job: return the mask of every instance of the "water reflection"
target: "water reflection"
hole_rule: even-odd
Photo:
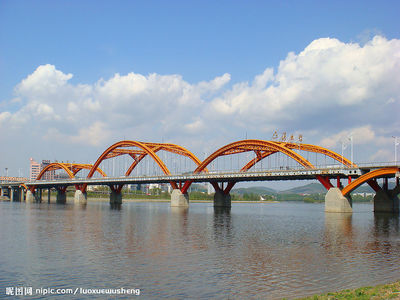
[[[110,203],[109,206],[110,204],[110,209],[113,210],[121,210],[122,206],[122,204],[118,203]]]
[[[352,237],[353,233],[353,225],[352,223],[353,215],[348,213],[325,213],[325,235],[326,241],[330,244],[336,244],[341,243],[345,240],[347,240]]]
[[[232,238],[231,233],[232,235],[231,214],[231,208],[229,207],[214,207],[214,214],[213,223],[214,233],[214,237],[216,241],[223,240],[227,238],[231,239]]]
[[[17,278],[13,284],[22,286],[97,287],[135,286],[141,288],[146,299],[173,298],[229,298],[280,299],[284,297],[292,298],[324,292],[397,280],[400,276],[400,242],[399,217],[395,215],[375,215],[371,213],[339,214],[324,214],[323,206],[291,203],[271,204],[237,204],[230,208],[214,208],[208,203],[192,203],[190,208],[171,208],[168,203],[124,203],[124,208],[111,208],[108,203],[89,203],[85,206],[73,205],[0,203],[0,219],[2,246],[0,253],[0,289],[6,286],[11,278]]]
[[[378,235],[382,234],[387,235],[394,232],[397,233],[399,232],[399,214],[383,213],[375,213],[374,216],[374,221],[375,233]]]

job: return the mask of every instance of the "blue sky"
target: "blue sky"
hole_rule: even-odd
[[[399,1],[6,1],[0,2],[1,83],[0,88],[1,98],[10,97],[13,87],[23,78],[42,64],[52,64],[65,72],[75,73],[73,81],[88,83],[97,81],[99,77],[108,78],[117,73],[124,74],[133,71],[139,73],[180,74],[189,82],[208,80],[226,72],[232,74],[232,82],[245,81],[269,67],[276,67],[288,52],[301,50],[314,39],[322,37],[333,37],[345,42],[360,41],[367,35],[379,32],[390,39],[398,37],[400,25],[398,14],[400,7]]]
[[[400,1],[8,1],[0,0],[0,132],[7,144],[0,160],[0,174],[3,165],[8,164],[10,170],[26,169],[27,159],[66,159],[77,146],[86,154],[76,153],[75,159],[87,160],[98,155],[106,146],[120,138],[166,140],[209,152],[227,142],[243,138],[246,133],[253,138],[269,138],[275,128],[294,133],[303,133],[309,143],[322,144],[340,152],[340,139],[352,132],[359,135],[357,156],[363,161],[388,160],[393,155],[391,135],[400,135],[395,113],[399,108],[397,81],[391,80],[397,75]],[[339,82],[332,84],[336,73],[353,61],[352,57],[361,57],[352,70],[361,70],[362,75],[342,73]],[[149,117],[135,123],[120,113],[130,107],[139,107],[140,113],[132,111],[132,118]],[[317,77],[318,66],[308,69],[315,60],[324,65],[326,61],[337,61],[338,70],[328,64]],[[382,77],[365,79],[365,73],[384,68]],[[337,49],[317,58],[308,49]],[[154,119],[164,103],[164,113],[173,117]],[[308,83],[293,92],[292,87],[298,86],[300,76]],[[84,139],[82,128],[88,128],[92,138]],[[140,92],[130,90],[126,82],[140,87]],[[31,147],[14,149],[16,143],[27,143]],[[264,78],[259,89],[255,85],[257,76]],[[332,95],[329,99],[319,93],[325,90]],[[173,84],[177,90],[164,92]],[[339,88],[354,79],[350,87]],[[77,106],[86,112],[80,116]],[[23,115],[30,117],[22,125]],[[319,98],[324,99],[315,103],[310,100]],[[372,42],[376,35],[383,39]],[[362,140],[375,142],[363,145]],[[367,81],[370,88],[363,90]],[[269,116],[269,107],[275,107]],[[327,80],[319,83],[319,77]],[[256,114],[265,109],[265,114]],[[383,102],[388,106],[381,109]]]

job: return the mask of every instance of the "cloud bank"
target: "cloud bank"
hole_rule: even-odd
[[[167,141],[181,144],[195,151],[211,151],[227,142],[244,138],[244,133],[249,132],[251,138],[270,139],[273,131],[277,129],[291,133],[303,133],[305,142],[319,144],[337,150],[343,138],[353,133],[356,145],[364,145],[358,156],[360,160],[378,159],[391,159],[392,135],[400,135],[400,39],[388,40],[381,36],[376,36],[362,46],[356,43],[344,43],[334,38],[321,38],[313,41],[300,53],[290,53],[280,63],[277,69],[267,68],[248,82],[231,83],[231,75],[226,73],[209,81],[189,83],[179,75],[139,74],[132,72],[126,75],[116,74],[111,78],[98,80],[92,84],[72,83],[74,75],[65,73],[52,65],[40,65],[14,88],[15,98],[0,106],[7,108],[0,113],[0,134],[18,136],[28,141],[32,147],[40,148],[42,144],[51,141],[58,152],[70,155],[75,146],[96,147],[100,153],[105,146],[123,138],[147,141]]]

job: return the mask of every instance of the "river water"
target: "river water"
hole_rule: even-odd
[[[191,203],[189,209],[173,209],[168,203],[130,202],[124,203],[120,209],[111,209],[107,202],[91,202],[85,207],[71,204],[63,205],[0,202],[0,297],[6,297],[6,287],[33,287],[33,295],[30,299],[43,298],[34,291],[39,288],[77,288],[90,289],[113,288],[140,289],[140,297],[147,299],[171,298],[178,299],[242,299],[246,298],[267,299],[293,298],[331,291],[390,282],[400,279],[400,246],[399,215],[373,215],[371,204],[355,204],[353,214],[325,214],[323,204],[284,203],[233,203],[232,210],[214,210],[211,203]],[[85,296],[79,293],[68,298],[80,299]]]

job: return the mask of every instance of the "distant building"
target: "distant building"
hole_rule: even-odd
[[[41,165],[32,158],[30,158],[30,174],[29,179],[32,180],[36,180],[36,179],[42,170],[51,163],[50,160],[42,160]],[[45,173],[42,178],[44,180],[54,180],[55,178],[55,170],[53,170]]]
[[[41,169],[41,165],[35,161],[34,162],[33,158],[30,158],[30,175],[29,179],[32,180],[36,180],[39,174]]]
[[[55,170],[53,170],[45,173],[42,178],[44,180],[54,180],[55,178]],[[52,163],[49,161],[51,160],[42,160],[41,167],[40,171],[41,171],[47,166]]]

